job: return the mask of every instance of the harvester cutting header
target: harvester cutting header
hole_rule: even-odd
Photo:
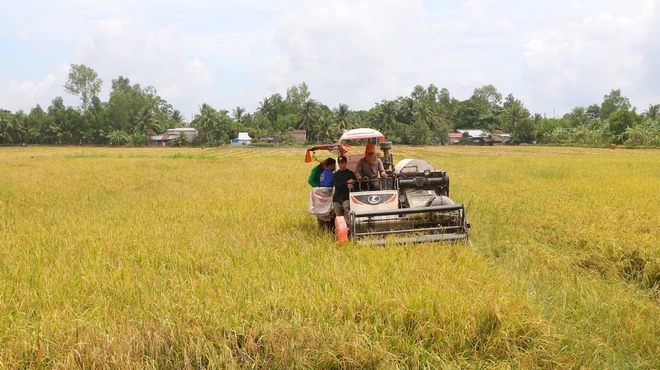
[[[340,246],[349,238],[363,244],[384,245],[388,243],[411,243],[467,240],[469,224],[466,219],[464,204],[455,204],[449,197],[449,177],[447,173],[436,169],[427,161],[418,159],[404,159],[394,165],[392,154],[393,143],[385,141],[385,136],[376,130],[365,128],[346,130],[337,143],[315,146],[307,149],[305,161],[310,163],[318,150],[326,150],[336,154],[342,166],[356,173],[355,181],[349,181],[348,210],[342,215],[336,215],[332,205],[334,192],[343,191],[339,184],[335,187],[327,186],[313,187],[310,192],[308,212],[316,217],[319,224],[335,230]],[[345,142],[350,140],[367,142],[365,153],[352,153],[352,147]],[[366,160],[377,168],[383,168],[370,175],[361,173]],[[376,159],[375,146],[380,148],[383,154]],[[340,214],[343,208],[336,208]]]

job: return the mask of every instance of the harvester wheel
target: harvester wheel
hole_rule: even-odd
[[[337,216],[335,219],[335,232],[337,236],[338,243],[340,247],[348,240],[348,228],[344,216]]]

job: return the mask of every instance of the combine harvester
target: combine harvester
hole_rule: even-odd
[[[319,224],[327,224],[334,221],[334,227],[340,246],[349,238],[361,244],[377,245],[435,242],[468,240],[468,224],[464,205],[454,203],[449,197],[449,177],[445,171],[436,170],[428,161],[417,159],[403,159],[393,167],[392,143],[385,141],[384,135],[373,129],[360,128],[347,131],[342,135],[338,143],[312,147],[307,150],[305,162],[311,162],[313,153],[318,150],[328,150],[347,157],[349,169],[355,171],[358,162],[364,155],[350,153],[351,147],[344,142],[348,140],[365,140],[379,145],[382,152],[381,160],[388,176],[384,178],[367,179],[356,183],[349,196],[350,208],[348,219],[342,216],[335,217],[331,207],[332,188],[313,188],[310,193],[309,212],[317,217]]]

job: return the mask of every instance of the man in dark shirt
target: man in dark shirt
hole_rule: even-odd
[[[352,189],[355,181],[357,180],[354,172],[347,168],[347,158],[343,155],[338,157],[337,161],[339,168],[335,173],[334,171],[332,178],[335,189],[333,197],[333,206],[336,216],[348,216],[348,212],[350,207],[349,196],[350,189]]]

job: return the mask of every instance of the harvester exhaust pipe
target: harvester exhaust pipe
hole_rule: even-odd
[[[388,141],[389,142],[381,142],[380,144],[380,148],[383,153],[383,158],[382,160],[385,170],[391,170],[394,168],[393,159],[391,152],[392,146],[393,148],[393,143]]]

